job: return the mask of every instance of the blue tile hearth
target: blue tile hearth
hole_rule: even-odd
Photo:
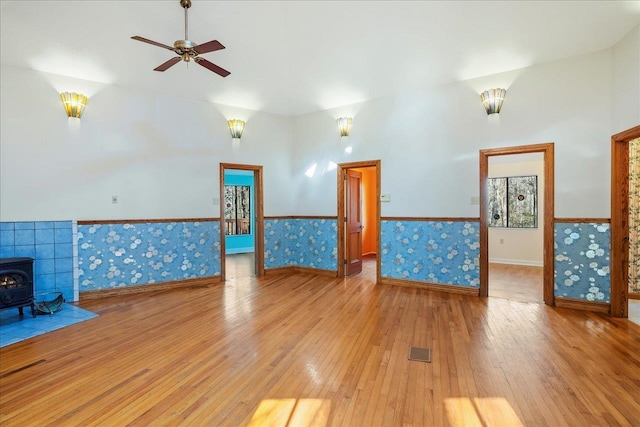
[[[38,315],[33,319],[30,308],[24,307],[24,316],[20,317],[18,309],[10,309],[0,310],[0,347],[2,347],[16,343],[20,341],[91,319],[98,316],[96,314],[70,304],[65,303],[61,310],[51,315]]]

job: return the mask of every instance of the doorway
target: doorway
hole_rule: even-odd
[[[554,173],[554,143],[542,144],[481,150],[479,158],[480,164],[480,283],[479,296],[484,297],[489,296],[489,194],[489,158],[496,156],[516,155],[534,153],[542,153],[543,161],[543,176],[542,201],[544,208],[539,216],[543,227],[543,245],[542,264],[543,298],[545,304],[553,306],[555,302],[554,287]]]
[[[533,153],[493,156],[489,157],[488,183],[489,187],[488,239],[489,277],[489,296],[524,302],[543,303],[543,248],[544,222],[540,219],[544,210],[544,170],[543,153]]]
[[[375,268],[375,282],[379,283],[381,274],[380,253],[380,187],[381,183],[380,160],[339,164],[337,169],[338,241],[338,277],[350,276],[360,274],[370,274],[373,280],[373,271]]]
[[[631,141],[640,138],[640,125],[612,136],[612,167],[611,192],[611,316],[625,318],[629,317],[629,267],[630,221],[629,164],[629,145]]]
[[[260,276],[264,274],[263,186],[262,166],[220,163],[220,221],[221,281],[226,280],[228,273],[233,277],[253,275]]]

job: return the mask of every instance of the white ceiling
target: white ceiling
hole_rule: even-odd
[[[198,44],[217,39],[226,46],[225,50],[204,54],[205,58],[230,71],[232,75],[223,78],[193,63],[179,63],[162,74],[152,69],[171,58],[171,51],[129,39],[137,35],[169,45],[184,37],[184,13],[178,1],[6,1],[0,2],[0,62],[66,76],[129,87],[133,86],[154,92],[286,115],[299,115],[411,90],[488,75],[611,48],[640,22],[640,1],[317,1],[218,1],[194,0],[189,13],[189,37]]]

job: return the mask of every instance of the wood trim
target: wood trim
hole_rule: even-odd
[[[260,276],[264,275],[264,206],[263,183],[263,166],[259,165],[220,163],[220,175],[219,179],[220,189],[220,218],[224,218],[224,171],[228,169],[254,171],[254,199],[256,213],[255,224],[255,272],[256,276]],[[220,233],[221,267],[221,281],[225,281],[225,271],[226,257],[224,228],[221,221]]]
[[[480,282],[478,295],[481,297],[488,297],[489,268],[488,231],[487,208],[488,204],[488,157],[481,149],[479,157],[479,168],[480,198],[479,213],[480,223],[479,238],[480,242],[479,255],[479,278]]]
[[[489,264],[487,211],[481,207],[487,206],[488,200],[488,157],[496,156],[542,152],[544,157],[544,203],[543,222],[544,226],[543,235],[543,291],[545,304],[553,306],[555,298],[554,289],[554,195],[555,188],[554,172],[554,143],[537,144],[511,147],[487,149],[480,150],[479,158],[480,168],[480,287],[479,296],[488,297],[489,285]]]
[[[271,275],[280,274],[307,274],[323,276],[337,278],[337,270],[328,270],[309,267],[297,266],[286,266],[284,267],[278,267],[269,269],[265,269],[265,274]]]
[[[611,260],[610,278],[611,282],[611,315],[615,317],[628,318],[628,288],[629,240],[629,159],[629,141],[640,137],[640,125],[611,136]]]
[[[333,220],[337,220],[337,216],[323,216],[317,215],[319,216],[265,216],[264,219],[267,220],[275,220],[296,219],[318,219]]]
[[[382,278],[380,283],[384,285],[400,286],[428,290],[445,292],[450,293],[454,293],[467,295],[478,296],[479,292],[479,288],[474,288],[449,284],[438,284],[434,283],[392,278]]]
[[[127,286],[83,292],[80,292],[79,297],[80,301],[92,300],[102,298],[157,291],[196,286],[203,286],[215,284],[220,282],[220,275],[206,277],[187,279],[175,281]]]
[[[265,275],[272,275],[289,274],[293,273],[293,267],[291,266],[286,266],[282,267],[277,267],[273,268],[265,269]]]
[[[612,219],[608,218],[555,218],[555,223],[610,223]]]
[[[220,218],[211,217],[207,218],[181,218],[159,219],[122,219],[100,220],[78,220],[77,223],[79,225],[96,225],[119,224],[142,223],[160,223],[183,222],[216,222],[220,221]]]
[[[612,136],[612,142],[623,142],[627,143],[632,140],[636,139],[640,137],[640,125],[639,125],[626,130]]]
[[[555,143],[550,142],[549,143],[545,143],[526,145],[521,146],[501,147],[489,149],[485,149],[481,150],[481,153],[488,157],[497,156],[519,154],[523,154],[539,152],[544,152]]]
[[[225,235],[226,227],[226,223],[221,220],[220,225],[220,261],[221,281],[225,282],[226,274],[226,233]],[[224,208],[225,204],[224,179],[224,173],[225,167],[223,163],[220,163],[219,170],[219,216],[221,219],[225,217]],[[255,180],[255,173],[254,178]]]
[[[377,230],[376,241],[377,254],[381,254],[381,204],[380,200],[381,190],[381,160],[371,160],[369,161],[362,161],[338,164],[336,174],[337,180],[337,239],[338,251],[337,256],[338,262],[337,277],[345,277],[345,270],[343,262],[345,258],[345,230],[344,221],[340,220],[346,216],[344,203],[345,193],[345,185],[343,177],[348,169],[375,167],[376,173],[376,200],[377,202],[376,215]],[[381,260],[379,256],[376,259],[376,284],[381,284]]]
[[[337,278],[337,270],[330,270],[314,268],[309,267],[297,266],[292,266],[293,273],[310,274],[330,277]]]
[[[544,159],[545,189],[544,199],[545,205],[544,213],[543,248],[543,295],[545,304],[552,306],[555,304],[555,273],[554,269],[555,249],[555,232],[554,228],[555,208],[555,148],[553,143],[545,144]]]
[[[555,303],[556,307],[595,312],[609,314],[610,312],[610,304],[602,302],[588,301],[578,299],[559,297],[555,299]]]
[[[437,222],[479,222],[481,218],[477,217],[401,217],[392,216],[388,217],[382,217],[381,219],[384,221],[414,221]]]
[[[640,294],[634,293],[628,293],[628,299],[639,300],[640,300]]]

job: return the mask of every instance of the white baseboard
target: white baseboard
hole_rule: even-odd
[[[489,261],[490,263],[509,264],[517,265],[536,266],[542,267],[543,263],[539,261],[520,260],[512,259],[508,259],[490,258]]]

